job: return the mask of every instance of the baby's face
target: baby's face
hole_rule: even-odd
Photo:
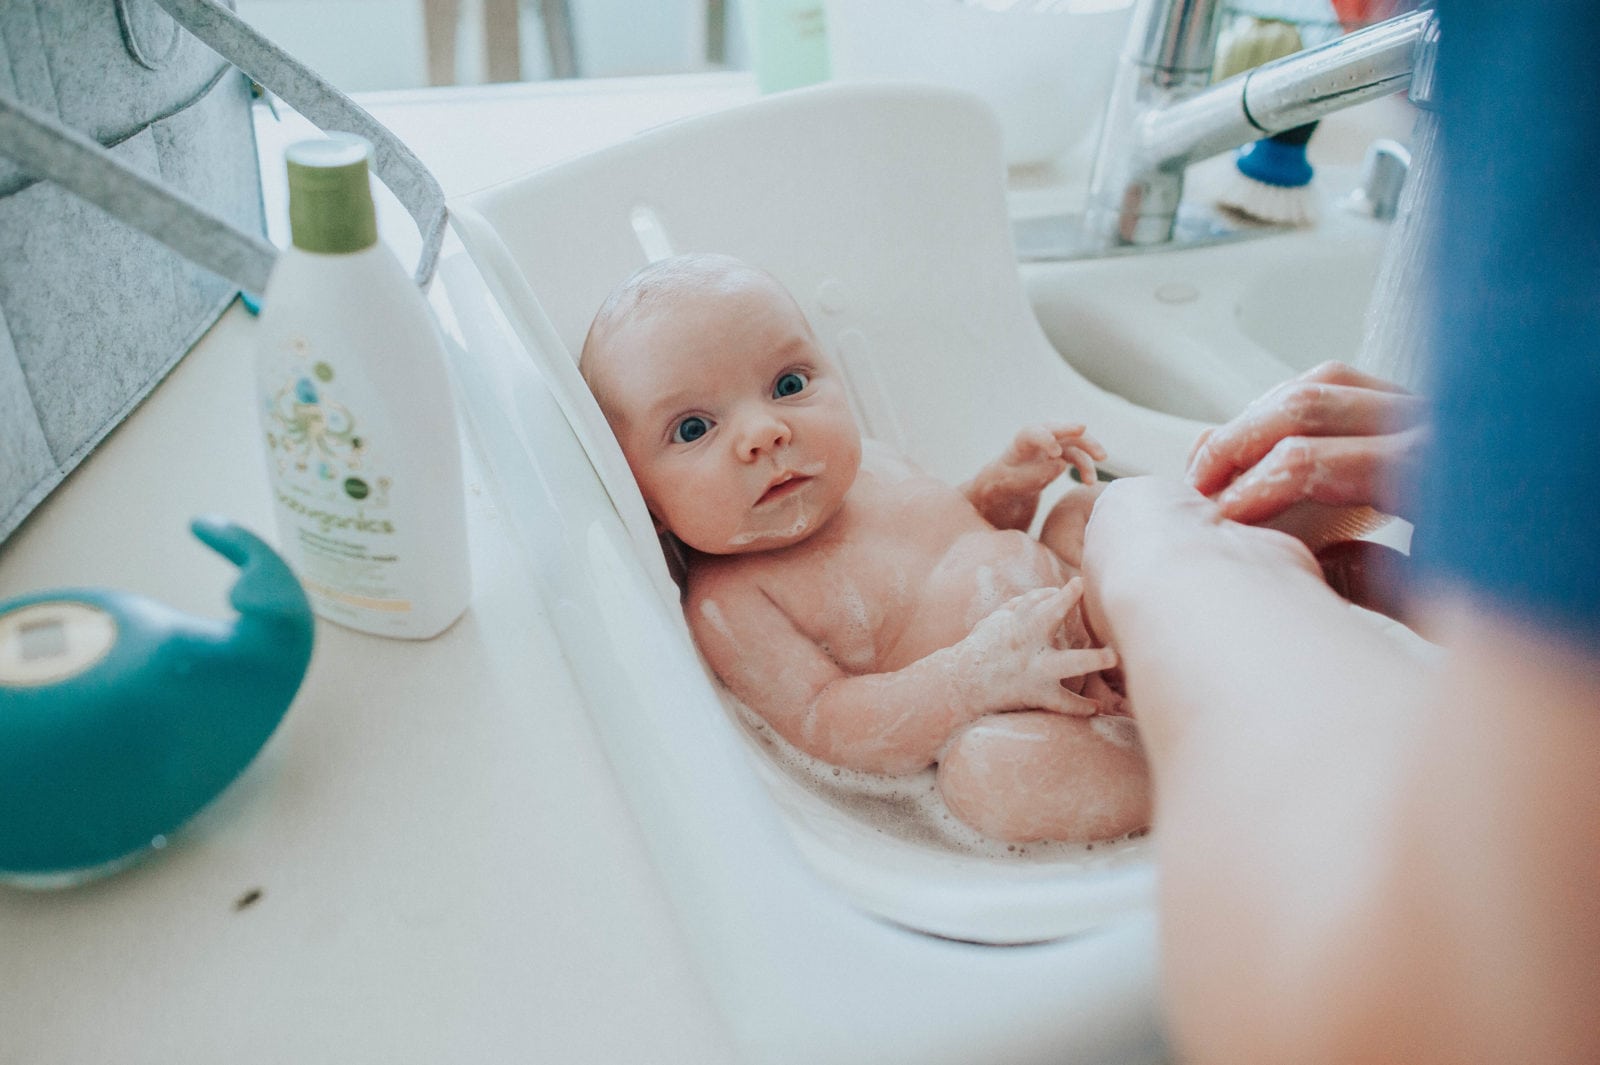
[[[605,340],[590,378],[656,522],[696,550],[714,555],[781,548],[805,539],[836,514],[860,467],[861,443],[837,368],[820,350],[800,310],[776,283],[752,276],[674,298],[670,306],[641,310],[617,327]]]

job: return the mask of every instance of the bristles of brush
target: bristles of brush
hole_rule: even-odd
[[[1306,501],[1296,504],[1264,525],[1300,539],[1314,554],[1337,542],[1364,538],[1396,519],[1368,506],[1337,506]]]
[[[1216,199],[1218,207],[1256,223],[1302,227],[1312,225],[1317,219],[1317,199],[1312,185],[1286,187],[1259,181],[1235,170],[1229,182]]]

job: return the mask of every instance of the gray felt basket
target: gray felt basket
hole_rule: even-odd
[[[442,189],[410,151],[354,102],[245,24],[220,0],[0,0],[0,540],[4,540],[91,449],[142,400],[239,293],[260,293],[277,252],[265,239],[259,173],[251,111],[252,79],[324,129],[356,132],[374,143],[374,171],[417,220],[425,246],[415,277],[425,287],[432,275],[446,221]]]

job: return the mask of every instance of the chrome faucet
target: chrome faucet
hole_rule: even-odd
[[[1187,166],[1227,150],[1319,119],[1332,112],[1409,87],[1418,47],[1434,15],[1426,10],[1403,15],[1210,85],[1223,5],[1222,0],[1138,0],[1116,73],[1090,183],[1085,212],[1069,237],[1059,221],[1028,219],[1017,223],[1019,256],[1032,259],[1069,258],[1218,237],[1214,223],[1200,219],[1186,229],[1179,211]]]

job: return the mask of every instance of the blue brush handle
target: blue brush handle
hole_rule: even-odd
[[[1244,175],[1266,184],[1288,188],[1298,188],[1309,184],[1315,172],[1307,159],[1306,150],[1309,140],[1317,125],[1314,121],[1263,139],[1242,149],[1236,161],[1237,168]]]

